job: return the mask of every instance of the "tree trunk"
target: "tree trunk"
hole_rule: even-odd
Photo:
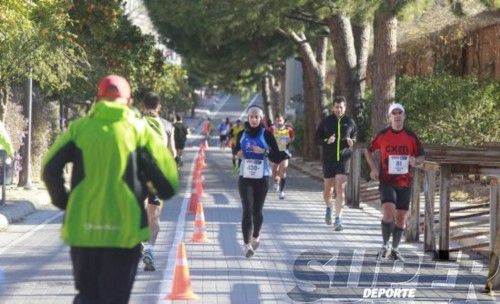
[[[345,16],[335,15],[325,20],[330,30],[330,38],[333,46],[335,62],[337,68],[335,89],[336,87],[335,95],[340,95],[345,96],[347,103],[347,116],[356,117],[354,112],[357,105],[360,103],[361,93],[360,83],[358,73],[358,64],[352,26],[349,18]]]
[[[375,13],[374,28],[374,57],[375,61],[374,70],[374,86],[373,84],[374,96],[371,118],[372,130],[374,134],[387,126],[387,111],[390,103],[394,102],[395,96],[396,70],[397,31],[397,20],[393,13],[386,8],[382,7]]]
[[[26,186],[28,182],[28,171],[27,169],[30,165],[28,155],[27,141],[28,139],[28,130],[25,128],[23,131],[24,135],[22,145],[19,151],[21,159],[21,168],[19,172],[18,181],[18,185],[16,186],[22,187]],[[25,91],[23,95],[24,102],[22,102],[23,110],[23,116],[28,120],[28,95]]]
[[[266,119],[272,119],[273,115],[271,97],[272,97],[271,88],[271,79],[270,75],[266,74],[262,79],[261,83],[262,89],[261,87],[262,92],[263,106],[264,115],[266,116]]]
[[[316,122],[314,118],[315,106],[315,101],[318,97],[316,93],[317,93],[314,87],[314,74],[311,70],[311,65],[307,59],[303,60],[303,64],[304,96],[304,129],[302,151],[303,156],[304,160],[314,160],[319,159],[319,151],[314,141],[315,134]]]
[[[358,82],[359,90],[359,95],[355,98],[352,111],[352,118],[354,118],[357,126],[358,126],[358,136],[357,140],[360,142],[366,142],[368,136],[367,132],[368,128],[368,123],[364,118],[364,94],[366,87],[366,79],[369,51],[369,44],[372,24],[367,23],[362,24],[353,24],[353,31],[354,41],[357,57],[357,74],[356,81]]]
[[[0,89],[0,120],[3,122],[5,122],[6,111],[9,100],[10,90],[8,86],[4,87],[5,88]]]
[[[273,112],[275,115],[279,113],[284,115],[284,107],[281,106],[285,104],[281,101],[284,100],[284,96],[282,96],[282,89],[284,82],[284,73],[282,70],[278,70],[275,75],[272,75],[270,89],[271,87],[272,104],[272,108]]]
[[[195,118],[195,110],[198,103],[198,99],[197,101],[196,93],[195,95],[193,91],[191,94],[190,92],[190,94],[192,98],[192,105],[191,110],[190,112],[191,118]]]
[[[303,154],[304,160],[318,160],[320,157],[319,150],[315,143],[315,132],[318,125],[321,120],[321,114],[326,98],[325,90],[326,66],[326,55],[327,37],[321,38],[315,53],[309,43],[304,42],[298,43],[303,60],[304,95],[304,133]]]

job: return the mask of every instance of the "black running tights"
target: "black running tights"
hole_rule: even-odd
[[[243,210],[242,217],[242,228],[244,243],[248,245],[251,236],[255,237],[259,236],[263,220],[263,216],[262,212],[265,200],[268,190],[268,175],[260,179],[251,179],[240,177],[239,178],[239,191],[242,203]]]

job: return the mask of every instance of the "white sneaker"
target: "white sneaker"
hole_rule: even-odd
[[[251,244],[250,243],[248,244],[244,244],[244,249],[245,257],[248,258],[252,257],[254,254],[254,250]]]
[[[389,255],[391,252],[388,246],[389,245],[383,245],[379,251],[378,251],[377,255],[377,259],[379,260],[383,259],[387,259]]]
[[[279,192],[280,188],[279,183],[275,183],[274,186],[275,191],[278,192]]]
[[[257,250],[260,244],[260,237],[256,237],[258,238],[252,238],[251,244],[253,251]]]
[[[285,194],[282,190],[279,194],[279,199],[283,199],[282,200],[285,198]]]

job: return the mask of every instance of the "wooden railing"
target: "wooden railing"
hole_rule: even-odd
[[[412,169],[414,177],[412,191],[412,201],[405,234],[407,241],[419,242],[420,238],[420,194],[423,190],[425,203],[424,212],[424,250],[433,253],[436,259],[448,260],[450,252],[450,180],[453,174],[470,174],[487,176],[491,179],[490,192],[490,273],[487,284],[488,290],[500,290],[500,197],[500,188],[499,184],[500,174],[500,145],[492,145],[481,147],[458,147],[434,145],[424,145],[426,160],[418,167]],[[362,143],[357,143],[354,148],[351,164],[351,174],[348,180],[347,193],[347,200],[352,207],[359,208],[360,192],[361,163],[366,144]],[[435,229],[435,190],[439,188],[439,212],[438,229]],[[436,183],[439,174],[439,184]]]

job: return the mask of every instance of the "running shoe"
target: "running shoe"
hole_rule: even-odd
[[[332,223],[332,217],[331,208],[329,207],[326,208],[325,217],[325,222],[327,225],[331,225]]]
[[[283,200],[284,198],[285,200],[285,194],[282,190],[279,194],[279,199]]]
[[[390,251],[388,247],[389,246],[383,245],[377,254],[377,259],[384,259],[388,258]]]
[[[260,237],[256,237],[258,238],[252,238],[251,244],[253,251],[257,250],[260,244]]]
[[[145,250],[144,250],[142,259],[144,264],[145,264],[144,270],[147,271],[155,271],[155,265],[153,255],[151,251],[152,250],[147,249]]]
[[[274,185],[274,189],[276,192],[280,192],[280,187],[279,183],[275,183]]]
[[[334,230],[337,231],[341,231],[343,230],[342,221],[340,217],[336,217],[335,219],[334,226]]]
[[[253,248],[251,244],[250,243],[248,244],[244,244],[244,249],[245,257],[247,258],[251,258],[254,254],[255,253]]]
[[[405,260],[401,254],[400,254],[398,250],[393,248],[391,251],[391,256],[394,260],[398,260],[404,263],[405,261]]]

